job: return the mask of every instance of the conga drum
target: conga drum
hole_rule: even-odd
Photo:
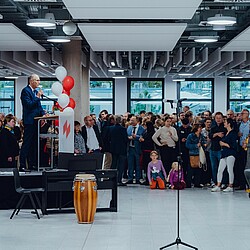
[[[75,176],[73,188],[74,192],[74,206],[78,221],[78,223],[92,223],[94,220],[94,216],[96,211],[97,199],[97,188],[96,179],[94,175],[92,174],[78,174]]]

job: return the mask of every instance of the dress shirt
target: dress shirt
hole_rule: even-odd
[[[132,126],[132,134],[137,134],[137,132],[139,127],[138,123],[136,126]],[[134,139],[133,139],[131,140],[130,141],[129,146],[134,147],[135,147],[134,143]]]
[[[250,131],[250,123],[249,121],[245,122],[242,121],[239,128],[239,132],[243,134],[240,138],[240,145],[242,146],[243,143],[248,136]]]
[[[94,127],[86,127],[87,137],[87,143],[86,143],[88,148],[90,149],[88,150],[96,150],[100,148],[99,145],[95,132],[93,128]]]

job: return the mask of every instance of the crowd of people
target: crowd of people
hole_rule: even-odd
[[[116,115],[108,114],[107,110],[102,110],[97,118],[95,114],[90,114],[84,118],[84,124],[80,129],[80,124],[77,120],[75,123],[75,153],[96,153],[101,152],[106,154],[105,168],[118,169],[118,185],[123,186],[129,184],[143,184],[162,188],[161,184],[155,186],[155,171],[161,172],[157,176],[162,179],[167,186],[173,187],[178,185],[171,184],[169,180],[174,168],[179,165],[179,174],[181,174],[182,188],[200,187],[212,187],[211,191],[215,192],[219,191],[230,192],[236,189],[246,189],[246,181],[244,175],[244,171],[247,161],[246,140],[249,135],[250,126],[249,117],[249,110],[243,109],[241,113],[235,114],[231,109],[224,115],[220,112],[212,113],[207,110],[195,117],[186,105],[178,117],[174,114],[155,115],[151,112],[141,111],[139,115],[131,114],[127,112],[123,115]],[[200,147],[204,152],[206,160],[206,164],[193,167],[190,161],[191,157],[200,155]],[[161,162],[164,170],[160,169]],[[82,135],[83,140],[78,139]],[[84,141],[85,145],[81,146]]]
[[[244,172],[247,162],[247,142],[250,130],[249,112],[246,108],[237,114],[230,110],[224,115],[220,112],[212,113],[208,109],[195,117],[189,107],[185,106],[178,115],[174,113],[158,115],[151,112],[141,111],[138,115],[127,112],[122,115],[110,115],[107,110],[102,110],[97,118],[96,113],[85,116],[82,121],[75,121],[74,154],[80,154],[89,153],[93,154],[104,153],[105,157],[104,169],[118,169],[118,186],[124,186],[131,184],[139,184],[150,185],[150,188],[158,188],[162,189],[166,187],[181,189],[195,187],[200,188],[205,186],[210,187],[212,192],[224,191],[231,192],[236,189],[246,189],[247,185]],[[20,171],[28,171],[36,169],[37,161],[37,125],[33,117],[45,115],[45,111],[41,107],[40,99],[43,93],[36,89],[40,82],[39,76],[34,74],[29,77],[29,84],[21,91],[21,98],[23,109],[23,120],[17,123],[16,119],[13,115],[0,113],[0,167],[18,167]],[[50,165],[50,154],[46,139],[41,142],[41,165]],[[50,125],[45,122],[41,122],[41,130],[48,130]],[[205,164],[200,164],[201,150],[205,159]]]

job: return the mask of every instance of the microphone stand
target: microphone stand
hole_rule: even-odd
[[[181,151],[181,147],[180,140],[178,140],[178,147],[179,155],[177,156],[178,168],[178,185],[179,187],[177,189],[177,236],[175,241],[162,247],[160,247],[160,250],[171,247],[171,246],[176,245],[177,245],[177,248],[179,245],[183,245],[185,246],[193,249],[198,250],[198,248],[186,243],[181,240],[180,235],[180,188],[179,190],[181,180],[180,179],[180,165],[182,168],[182,160],[181,156],[182,152]],[[177,133],[179,129],[178,121],[178,118],[180,113],[180,109],[182,106],[182,101],[184,101],[184,99],[181,99],[177,101],[176,106],[176,110],[177,122],[176,121]],[[171,108],[173,108],[173,101],[167,101],[171,103]]]

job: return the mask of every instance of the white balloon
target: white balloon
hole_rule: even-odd
[[[61,93],[62,95],[63,88],[62,84],[59,82],[54,82],[51,87],[51,89],[52,93],[58,97]]]
[[[58,104],[63,108],[64,108],[69,104],[69,100],[70,100],[68,95],[63,93],[64,94],[60,94],[58,98]]]
[[[62,28],[64,33],[67,35],[72,35],[76,32],[77,28],[76,24],[71,21],[68,21],[64,23],[63,28]]]
[[[63,114],[67,115],[71,115],[74,114],[74,110],[70,107],[68,107],[63,110]]]
[[[62,66],[60,66],[56,68],[55,73],[58,80],[62,82],[63,80],[67,75],[67,70]]]

